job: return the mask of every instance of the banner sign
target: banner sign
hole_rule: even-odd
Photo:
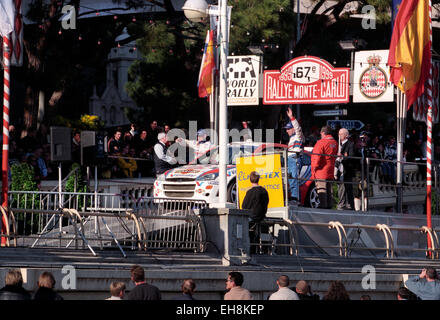
[[[269,201],[268,208],[283,207],[284,203],[283,183],[281,165],[281,158],[280,154],[271,154],[267,155],[242,157],[237,158],[237,163],[236,167],[237,173],[237,187],[240,209],[241,207],[247,191],[252,187],[250,180],[250,173],[255,170],[260,176],[259,185],[265,188],[269,195]]]
[[[359,120],[327,120],[327,125],[331,127],[332,129],[336,129],[336,127],[345,128],[348,130],[353,130],[351,129],[359,130],[364,127],[364,123],[363,123]]]
[[[390,76],[389,72],[389,68],[386,64],[388,60],[388,54],[389,50],[376,50],[372,51],[363,51],[355,52],[354,74],[353,87],[353,103],[378,102],[392,102],[394,99],[394,86],[389,80]]]
[[[259,82],[260,56],[228,56],[227,81],[227,103],[229,106],[238,105],[259,105]]]
[[[264,71],[264,83],[263,104],[316,104],[345,103],[349,103],[349,68],[334,68],[331,64],[324,60],[313,56],[303,56],[291,60],[282,67],[281,71],[277,70]]]

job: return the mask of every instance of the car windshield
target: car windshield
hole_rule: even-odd
[[[228,164],[236,164],[236,158],[246,155],[251,155],[255,150],[257,146],[245,145],[239,146],[230,146],[228,149]],[[218,164],[219,155],[219,151],[218,147],[208,151],[208,152],[197,159],[197,164]]]

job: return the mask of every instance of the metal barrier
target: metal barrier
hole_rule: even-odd
[[[382,167],[388,164],[394,167],[398,164],[396,160],[391,160],[371,158],[353,157],[343,157],[345,159],[350,159],[354,161],[359,161],[359,168],[357,176],[353,177],[353,181],[315,179],[314,181],[321,181],[339,185],[340,184],[353,185],[353,188],[358,188],[361,195],[361,211],[367,211],[373,207],[395,207],[400,188],[402,191],[401,198],[403,198],[404,204],[415,203],[424,204],[426,193],[426,182],[424,177],[427,171],[422,169],[426,167],[426,163],[416,162],[401,162],[403,175],[402,182],[402,186],[387,180],[386,176],[382,174]],[[433,164],[433,190],[439,192],[440,188],[438,181],[440,177],[439,163]],[[330,156],[335,158],[342,157],[336,155],[321,154],[305,151],[303,156],[309,157],[313,155],[322,156]],[[300,171],[297,178],[289,176],[288,179],[297,179],[301,184],[313,179],[310,177],[301,177]],[[440,213],[440,199],[434,202],[434,210],[439,208],[436,212]],[[287,161],[284,161],[283,171],[286,172]],[[292,154],[292,152],[287,152],[287,154]],[[397,176],[397,169],[395,170]],[[306,166],[312,166],[308,164]]]
[[[8,213],[3,208],[2,215],[8,218],[7,231],[5,235],[8,240],[7,245],[10,245],[9,239],[14,239],[14,246],[26,246],[71,247],[73,242],[78,249],[78,244],[82,241],[82,247],[87,248],[95,255],[93,248],[97,246],[101,249],[115,245],[125,257],[124,248],[153,249],[183,250],[204,251],[205,233],[198,213],[200,209],[207,207],[206,202],[175,199],[162,199],[147,197],[135,198],[129,195],[95,193],[41,192],[10,191]]]
[[[267,247],[268,254],[272,255],[276,254],[280,254],[279,252],[286,248],[289,250],[289,255],[293,255],[294,250],[296,255],[298,255],[298,248],[297,248],[294,234],[296,231],[291,225],[288,220],[283,219],[279,218],[266,218],[258,224],[258,228],[257,232],[256,237],[257,242],[250,242],[250,247],[258,249],[254,251],[261,253],[262,254],[265,250],[263,248]],[[288,243],[283,243],[283,240],[279,238],[279,229],[287,229],[288,233]],[[268,227],[268,232],[266,233],[261,232],[262,226]]]
[[[392,233],[393,230],[397,231],[418,232],[427,234],[430,238],[432,247],[424,249],[406,247],[401,250],[406,251],[422,251],[427,253],[431,252],[430,259],[438,259],[440,248],[436,229],[430,229],[426,226],[418,227],[390,227],[384,224],[371,225],[343,224],[338,221],[329,221],[328,223],[296,221],[288,219],[278,218],[267,218],[260,224],[269,226],[269,241],[262,241],[251,243],[251,246],[262,247],[270,247],[269,254],[284,254],[283,250],[278,249],[288,247],[289,249],[289,255],[301,255],[300,250],[310,248],[322,250],[325,249],[337,249],[340,257],[349,257],[348,252],[355,250],[384,251],[387,258],[392,259],[400,251],[398,247],[395,247],[395,240]],[[338,237],[338,245],[306,245],[300,244],[296,226],[322,227],[323,229],[336,230]],[[348,244],[346,230],[351,229],[366,229],[375,230],[384,234],[384,247],[356,247]],[[283,229],[287,229],[288,233],[288,241],[284,242],[280,238],[275,226],[278,226],[278,230]]]

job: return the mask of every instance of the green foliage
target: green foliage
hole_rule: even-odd
[[[12,180],[10,188],[11,191],[37,191],[38,189],[37,185],[34,179],[34,171],[33,167],[26,163],[19,163],[11,166],[11,172]],[[18,234],[29,234],[37,231],[38,215],[32,215],[24,213],[16,213],[16,218],[18,229]],[[11,200],[10,206],[13,207],[35,209],[39,209],[40,205],[38,196],[35,194],[19,194],[21,195],[14,194]]]
[[[383,24],[386,23],[390,23],[391,19],[390,13],[391,7],[391,1],[385,0],[366,0],[366,2],[370,5],[372,5],[375,9],[377,23]]]
[[[288,47],[288,43],[294,35],[295,21],[292,8],[289,0],[250,0],[248,1],[236,1],[232,3],[233,7],[231,21],[232,26],[230,37],[230,52],[237,54],[249,54],[247,47],[251,45],[259,45],[274,44],[282,48]]]
[[[10,188],[11,191],[37,191],[38,189],[36,182],[34,179],[35,176],[33,167],[26,163],[20,163],[12,165],[11,170],[11,176],[12,180]],[[13,195],[12,203],[20,208],[38,208],[38,200],[37,195],[28,194],[28,195]]]
[[[34,179],[34,171],[33,167],[26,163],[21,163],[12,165],[11,170],[12,181],[10,189],[16,191],[38,191],[37,185]]]
[[[191,33],[183,28],[183,23],[168,24],[165,22],[157,21],[152,23],[146,22],[143,31],[143,35],[137,42],[137,46],[142,55],[143,59],[133,63],[129,70],[129,80],[126,87],[127,92],[139,106],[143,108],[143,112],[135,112],[128,115],[129,119],[139,123],[154,119],[165,119],[172,125],[177,125],[179,120],[188,119],[188,110],[191,110],[192,119],[203,119],[203,109],[206,109],[206,100],[197,98],[197,80],[201,55],[196,53],[203,45],[202,38],[191,39]]]
[[[142,29],[129,28],[129,32],[137,33],[141,35],[137,42],[137,47],[142,55],[143,59],[134,63],[129,69],[129,80],[126,86],[129,96],[142,108],[143,112],[133,112],[128,115],[130,120],[140,122],[155,119],[165,119],[172,125],[184,125],[183,120],[208,120],[208,100],[198,98],[197,84],[205,37],[210,24],[188,23],[182,15],[178,16],[169,12],[163,19],[147,20]],[[294,29],[292,10],[289,0],[249,0],[247,1],[229,1],[229,5],[233,6],[231,22],[230,48],[228,52],[236,54],[249,54],[247,47],[251,45],[259,45],[272,44],[277,45],[281,48],[287,47]],[[265,58],[265,62],[277,61],[277,68],[284,63],[285,52],[281,49],[275,54],[268,54]]]
[[[71,172],[76,169],[76,171],[67,179],[65,187],[66,192],[79,193],[83,193],[87,192],[87,186],[84,180],[84,177],[81,170],[81,166],[77,163],[75,163],[70,167],[70,172]],[[85,197],[74,196],[77,201],[76,205],[76,209],[80,209],[84,207],[85,199],[89,198]],[[90,203],[90,200],[85,200],[89,203]]]
[[[81,167],[79,164],[75,163],[70,167],[70,172],[74,171],[72,170],[77,170],[67,179],[65,188],[66,192],[83,192],[81,193],[87,192],[87,186],[85,182],[81,171]]]
[[[87,130],[96,131],[100,130],[104,127],[104,123],[98,116],[94,115],[89,115],[85,114],[81,115],[80,119],[71,119],[64,117],[61,115],[57,115],[55,118],[55,123],[59,126],[63,126],[71,128],[75,130]]]

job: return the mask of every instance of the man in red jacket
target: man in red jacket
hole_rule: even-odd
[[[334,168],[336,157],[338,150],[338,143],[332,136],[330,127],[324,126],[320,130],[321,138],[315,145],[313,149],[313,153],[311,157],[312,179],[327,180],[334,180]],[[332,183],[324,181],[315,181],[315,183],[320,203],[320,208],[330,209],[332,206]]]

